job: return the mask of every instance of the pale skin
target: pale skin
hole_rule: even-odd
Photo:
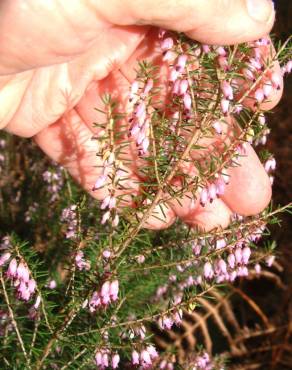
[[[92,192],[92,187],[100,172],[97,166],[95,143],[91,140],[94,130],[92,123],[102,119],[93,107],[101,107],[101,95],[105,92],[111,92],[121,99],[133,80],[136,60],[153,41],[151,26],[161,27],[176,31],[181,31],[198,41],[213,44],[230,44],[257,39],[269,33],[274,21],[274,12],[269,1],[265,0],[261,13],[262,21],[249,17],[245,0],[221,1],[217,0],[203,1],[108,0],[104,2],[86,0],[42,0],[2,0],[0,6],[0,128],[17,135],[34,139],[43,151],[53,159],[63,165],[80,184],[97,199],[103,199],[106,188]],[[230,170],[230,182],[223,197],[202,209],[198,204],[193,209],[188,197],[183,198],[183,207],[173,200],[166,205],[166,217],[162,222],[151,216],[146,226],[155,230],[171,225],[177,217],[191,225],[198,225],[206,230],[216,227],[227,227],[233,212],[245,215],[253,215],[263,210],[270,200],[271,190],[269,179],[254,151],[249,147],[247,155],[240,159],[241,166]],[[128,166],[128,185],[134,193],[138,191],[136,165],[133,160],[133,167]],[[283,88],[275,92],[265,109],[272,109],[279,100]],[[151,52],[147,51],[147,57],[151,57]]]

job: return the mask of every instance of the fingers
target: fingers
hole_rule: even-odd
[[[246,155],[238,158],[237,162],[239,166],[230,168],[228,172],[230,176],[230,183],[226,186],[224,195],[221,197],[232,211],[245,216],[258,214],[260,212],[267,206],[271,198],[271,186],[269,178],[256,154],[250,145],[246,143]]]
[[[220,199],[216,199],[211,203],[206,204],[204,207],[200,206],[199,197],[194,198],[193,194],[189,193],[185,193],[183,196],[177,199],[168,200],[167,203],[171,208],[176,216],[178,217],[185,223],[191,227],[198,227],[202,230],[207,231],[217,228],[226,228],[229,224],[233,213],[225,203]]]
[[[127,0],[122,2],[118,0],[108,0],[106,6],[100,7],[99,12],[108,20],[113,23],[121,25],[138,24],[148,24],[157,26],[172,30],[185,32],[191,37],[198,41],[211,44],[230,44],[253,40],[258,38],[268,33],[273,25],[275,14],[272,1],[268,0],[209,0],[179,1],[175,0],[163,1],[150,0],[146,1]]]
[[[274,12],[271,0],[208,0],[180,1],[174,0],[162,1],[150,0],[144,1],[128,0],[124,1],[116,0],[109,0],[105,2],[78,0],[73,2],[53,0],[49,2],[36,0],[16,1],[3,0],[1,4],[0,21],[0,74],[15,73],[29,69],[69,61],[87,51],[95,42],[99,40],[101,51],[105,43],[107,31],[114,26],[151,25],[162,27],[173,30],[186,32],[189,36],[199,41],[212,44],[235,43],[256,39],[270,32],[274,20]]]

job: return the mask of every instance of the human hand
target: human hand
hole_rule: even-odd
[[[185,32],[196,40],[211,44],[234,43],[256,39],[269,32],[274,20],[274,14],[270,1],[264,1],[262,15],[265,20],[258,21],[248,15],[246,1],[223,2],[215,0],[207,3],[202,1],[184,2],[171,1],[162,3],[112,0],[102,5],[97,2],[73,1],[54,1],[46,2],[32,1],[5,1],[1,2],[0,28],[0,126],[10,132],[25,137],[35,136],[36,142],[51,157],[66,167],[75,179],[96,198],[101,199],[105,196],[106,188],[92,192],[92,187],[100,173],[95,147],[95,142],[91,140],[94,132],[92,124],[101,118],[93,108],[101,106],[101,94],[112,91],[118,80],[124,91],[129,89],[135,58],[141,54],[142,47],[149,46],[153,40],[148,24]],[[247,215],[257,213],[265,207],[271,196],[269,180],[253,150],[249,148],[248,156],[241,158],[241,166],[230,170],[231,179],[224,197],[203,208],[199,206],[193,212],[187,204],[183,213],[180,205],[173,203],[167,208],[166,219],[161,223],[156,218],[149,220],[148,227],[161,228],[170,225],[177,215],[190,224],[198,224],[206,229],[227,225],[233,212]],[[128,167],[127,186],[135,193],[139,192],[135,169]],[[275,93],[267,108],[273,107],[281,94],[281,90]],[[260,4],[261,0],[248,3]]]

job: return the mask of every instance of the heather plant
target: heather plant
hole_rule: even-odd
[[[292,206],[269,207],[257,214],[227,214],[225,221],[209,220],[209,228],[204,227],[204,218],[211,217],[212,206],[224,207],[222,201],[244,159],[253,153],[252,145],[259,147],[258,153],[271,182],[276,165],[275,158],[263,148],[269,132],[264,105],[282,88],[282,75],[291,72],[291,40],[275,48],[268,37],[253,42],[231,46],[211,46],[192,41],[184,35],[160,30],[155,37],[153,58],[139,61],[133,82],[127,91],[121,85],[118,94],[107,92],[102,97],[102,107],[97,108],[101,121],[93,123],[92,148],[95,152],[99,176],[91,182],[91,196],[82,191],[72,180],[65,169],[39,156],[32,145],[3,134],[0,144],[1,194],[1,223],[8,232],[2,235],[0,261],[1,301],[0,312],[1,368],[30,369],[91,369],[98,368],[223,369],[227,358],[207,351],[203,342],[184,364],[177,364],[175,349],[160,353],[155,346],[150,324],[155,323],[162,331],[181,326],[185,313],[195,311],[203,296],[206,300],[215,286],[223,295],[228,293],[228,286],[249,275],[250,268],[258,274],[275,262],[275,245],[268,237],[268,225],[278,222],[277,215]]]

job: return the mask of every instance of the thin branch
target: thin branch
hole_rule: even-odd
[[[3,291],[4,296],[8,310],[10,319],[14,328],[22,351],[26,361],[26,364],[30,370],[31,368],[28,356],[25,348],[24,343],[20,334],[17,323],[15,319],[13,311],[11,307],[8,295],[6,290],[5,281],[4,281],[2,272],[0,272],[0,279]]]

